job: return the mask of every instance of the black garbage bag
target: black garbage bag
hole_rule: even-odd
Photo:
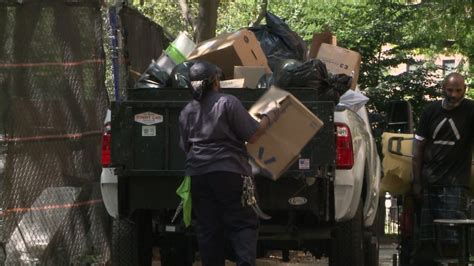
[[[159,65],[155,62],[153,59],[151,63],[146,70],[135,83],[135,89],[154,88],[163,88],[168,86],[169,76],[165,71],[161,69]]]
[[[350,88],[352,84],[352,77],[345,74],[333,74],[329,73],[329,83],[331,87],[339,93],[339,95],[342,95]]]
[[[273,84],[274,86],[274,74],[272,73],[268,74],[264,74],[259,80],[257,86],[258,89],[263,89],[270,88]]]
[[[337,104],[341,95],[345,93],[350,88],[352,79],[351,77],[344,74],[338,74],[334,75],[328,72],[324,63],[318,59],[311,59],[304,63],[293,59],[282,61],[278,68],[274,71],[273,77],[275,85],[283,88],[300,87],[308,87],[316,89],[318,92],[318,99],[321,100],[333,101]]]
[[[263,51],[267,57],[269,66],[273,70],[279,66],[281,60],[294,59],[301,61],[306,61],[307,55],[307,48],[306,44],[300,36],[289,28],[289,27],[282,19],[267,11],[265,16],[266,20],[266,25],[260,25],[249,28],[256,36],[259,41]]]
[[[304,63],[296,60],[288,60],[282,61],[279,67],[275,71],[274,84],[280,87],[311,87],[320,90],[326,90],[329,86],[328,73],[326,67],[324,63],[318,59],[312,59]]]
[[[177,88],[189,88],[190,86],[189,73],[190,68],[196,63],[192,60],[188,61],[186,61],[182,63],[175,66],[172,71],[170,75],[170,78],[172,87]]]
[[[340,98],[346,91],[350,89],[352,81],[352,77],[349,76],[344,74],[335,74],[327,73],[329,74],[328,78],[328,82],[329,86],[326,91],[320,91],[319,98],[319,100],[326,100],[335,102],[335,104],[338,104]]]

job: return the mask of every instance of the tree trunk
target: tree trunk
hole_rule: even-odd
[[[181,10],[183,18],[185,21],[185,25],[187,30],[190,30],[190,32],[194,32],[194,28],[196,23],[192,15],[186,0],[179,0],[179,3]]]
[[[262,0],[262,3],[260,5],[260,11],[258,16],[255,22],[251,25],[252,27],[257,26],[259,25],[265,16],[267,11],[268,1],[269,0]]]
[[[195,35],[195,39],[196,43],[213,38],[216,34],[216,30],[217,18],[218,16],[217,11],[220,0],[199,0],[199,13],[198,17],[196,30]]]

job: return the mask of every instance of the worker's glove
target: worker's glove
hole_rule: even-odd
[[[262,113],[261,114],[262,118],[263,116],[267,117],[270,125],[277,121],[280,115],[281,111],[279,107],[275,107],[271,109]]]

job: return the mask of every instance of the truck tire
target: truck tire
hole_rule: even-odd
[[[363,211],[362,201],[360,201],[355,216],[349,221],[341,223],[335,230],[333,238],[331,242],[331,247],[329,262],[329,266],[344,266],[348,265],[357,266],[365,266],[364,261],[364,249]]]
[[[111,257],[112,265],[125,266],[132,265],[130,266],[139,265],[151,265],[152,254],[151,249],[151,219],[146,212],[137,212],[131,219],[117,219],[113,218],[112,223],[112,232]]]

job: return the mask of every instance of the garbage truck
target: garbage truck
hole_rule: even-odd
[[[325,124],[301,151],[298,159],[275,181],[257,174],[255,178],[260,208],[273,218],[261,221],[258,244],[258,256],[264,256],[269,250],[282,250],[282,260],[289,261],[290,250],[302,250],[311,252],[316,257],[329,257],[329,265],[378,265],[378,240],[380,232],[377,228],[377,216],[385,210],[379,207],[379,184],[381,176],[381,166],[367,110],[363,105],[356,109],[330,101],[322,100],[316,88],[285,88]],[[127,100],[111,103],[111,116],[104,133],[103,153],[105,157],[101,181],[103,200],[112,219],[112,260],[114,265],[150,265],[152,258],[160,258],[162,265],[191,265],[197,259],[198,249],[193,226],[185,227],[180,215],[176,218],[176,212],[181,200],[175,193],[184,176],[185,154],[179,147],[178,117],[182,108],[192,99],[188,90],[181,88],[161,88],[157,89],[128,89]],[[240,88],[223,90],[239,98],[248,109],[265,93],[266,89],[246,89]],[[228,257],[233,259],[230,251]]]

